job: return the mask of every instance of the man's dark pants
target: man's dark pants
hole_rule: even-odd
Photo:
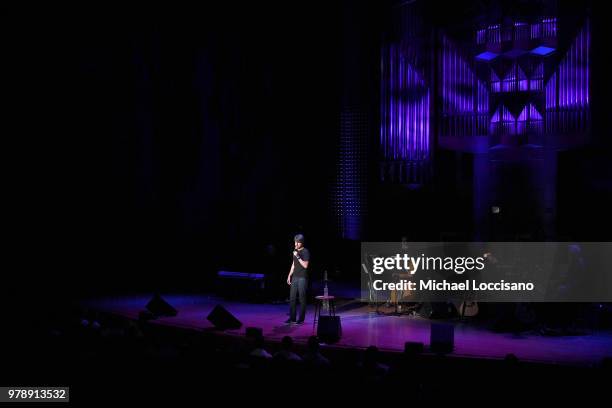
[[[296,301],[299,296],[300,308],[299,322],[305,320],[306,308],[306,300],[307,278],[303,277],[297,278],[293,277],[290,289],[290,319],[294,321],[296,320]]]

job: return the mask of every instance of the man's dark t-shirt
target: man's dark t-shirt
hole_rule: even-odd
[[[302,266],[295,255],[293,255],[294,269],[293,276],[296,278],[303,278],[301,277],[307,278],[307,269]],[[310,257],[310,253],[309,253],[308,249],[304,248],[302,250],[298,251],[299,255],[303,261],[309,261]]]

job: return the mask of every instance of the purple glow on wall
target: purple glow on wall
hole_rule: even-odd
[[[400,46],[394,44],[385,48],[383,55],[383,69],[381,77],[382,82],[381,127],[380,142],[384,159],[389,160],[424,161],[430,158],[430,91],[420,72],[409,61],[408,57]]]

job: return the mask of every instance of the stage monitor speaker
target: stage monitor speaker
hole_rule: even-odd
[[[449,353],[453,351],[454,347],[454,327],[452,324],[438,323],[431,323],[430,340],[430,351],[437,353]]]
[[[146,321],[150,320],[155,319],[155,315],[151,312],[148,310],[143,310],[139,312],[138,319],[140,321]]]
[[[177,315],[178,311],[161,297],[159,294],[155,294],[151,300],[147,303],[146,308],[155,318],[158,317],[168,316],[172,317]]]
[[[238,329],[242,327],[242,323],[221,305],[216,305],[207,317],[207,318],[216,328],[224,330],[227,329]]]
[[[317,330],[317,335],[320,340],[326,343],[332,343],[337,342],[340,338],[342,334],[341,322],[339,316],[320,316],[318,321]]]

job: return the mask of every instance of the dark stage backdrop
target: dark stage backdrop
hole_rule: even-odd
[[[360,187],[361,239],[392,241],[401,239],[432,241],[453,235],[461,240],[472,237],[473,161],[469,154],[435,148],[432,183],[415,190],[378,184],[380,45],[394,15],[393,2],[325,1],[293,3],[275,2],[209,2],[198,7],[124,6],[85,6],[3,7],[1,28],[7,57],[2,68],[11,106],[6,115],[12,126],[7,138],[14,147],[9,152],[10,199],[17,205],[9,214],[16,263],[7,278],[23,288],[67,297],[96,293],[161,290],[205,290],[217,269],[252,270],[271,269],[285,275],[293,233],[304,232],[316,260],[316,271],[328,270],[337,279],[358,279],[358,241],[344,238],[338,226],[338,179],[347,180],[346,188]],[[607,17],[592,3],[592,121],[593,145],[559,155],[557,228],[565,236],[585,241],[609,237],[611,193],[610,126],[605,88],[607,71],[604,56]],[[427,6],[424,17],[440,26],[455,24],[453,18],[478,9],[479,1],[465,11],[461,2],[439,14],[435,6]],[[357,164],[363,167],[356,182],[340,159],[352,159],[353,150],[344,150],[347,142],[359,144]],[[529,228],[525,224],[507,220],[508,228]]]
[[[109,290],[202,289],[216,269],[261,270],[261,259],[275,250],[288,270],[293,233],[304,231],[315,253],[324,254],[334,236],[328,200],[334,177],[342,86],[342,14],[348,3],[323,1],[291,4],[284,2],[210,2],[198,7],[143,7],[46,6],[42,9],[6,8],[4,30],[14,42],[15,71],[24,81],[13,85],[16,97],[23,103],[18,181],[20,216],[18,234],[25,244],[22,277],[40,273],[45,282],[69,291],[102,293]]]

